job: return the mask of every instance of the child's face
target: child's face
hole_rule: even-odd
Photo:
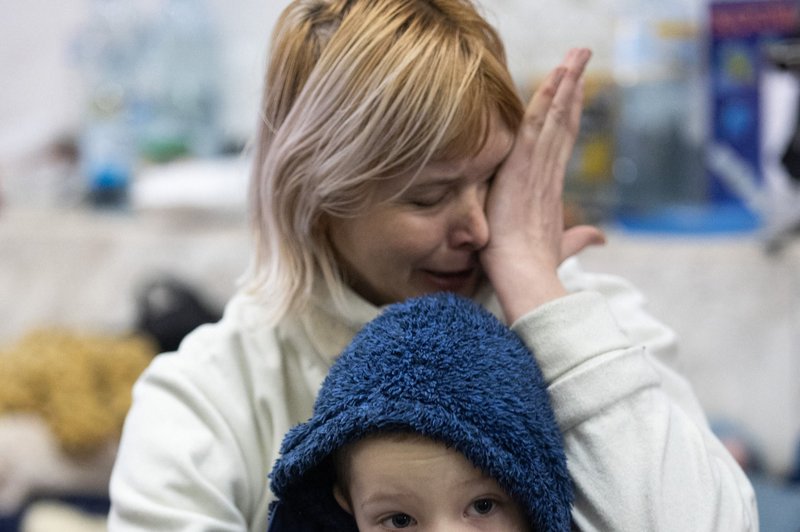
[[[530,528],[519,505],[508,496],[495,480],[485,475],[458,452],[443,445],[424,438],[408,438],[376,437],[363,440],[353,445],[349,458],[349,504],[338,490],[335,497],[345,509],[354,515],[360,532],[406,529],[413,531],[465,531],[528,532]]]

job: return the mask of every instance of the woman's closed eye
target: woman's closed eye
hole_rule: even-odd
[[[438,190],[412,195],[405,201],[416,207],[423,208],[429,208],[437,206],[444,202],[449,194],[449,189],[444,189],[442,190]]]
[[[405,192],[401,199],[402,202],[409,204],[417,208],[426,209],[438,207],[447,202],[450,197],[455,197],[472,184],[463,180],[454,179],[433,184],[428,184],[415,187]],[[481,194],[486,194],[491,187],[496,173],[491,173],[474,184],[479,188]]]

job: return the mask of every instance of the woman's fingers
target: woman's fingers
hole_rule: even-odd
[[[534,143],[544,127],[548,112],[556,95],[561,82],[567,72],[566,66],[560,66],[549,74],[530,100],[525,112],[518,136],[520,138],[527,143]]]
[[[542,130],[549,115],[557,123],[565,123],[572,115],[572,106],[575,89],[591,56],[591,51],[587,49],[573,49],[568,52],[562,64],[551,72],[541,84],[529,102],[523,119],[522,132],[527,135],[534,134]]]
[[[559,166],[566,164],[579,131],[580,119],[583,107],[583,74],[592,53],[587,49],[576,49],[566,56],[563,66],[566,70],[562,80],[547,112],[541,132],[542,155]],[[556,172],[561,171],[557,167]]]
[[[560,261],[562,262],[572,256],[576,255],[589,246],[602,245],[606,242],[605,234],[599,228],[589,225],[578,225],[565,230],[562,236]]]
[[[528,183],[540,189],[550,190],[548,196],[560,196],[564,172],[578,133],[583,103],[583,88],[582,75],[591,56],[590,50],[577,48],[569,51],[562,64],[551,72],[541,84],[529,102],[515,140],[514,148],[509,156],[508,166],[516,169],[527,168],[522,174],[528,174],[528,179],[534,177],[537,183]]]
[[[567,141],[561,143],[561,159],[566,163],[572,153],[579,132],[581,117],[583,109],[584,93],[584,77],[578,81],[575,91],[567,127],[568,135]]]
[[[595,228],[587,226],[564,229],[562,193],[566,167],[578,133],[583,103],[582,76],[591,53],[588,49],[572,49],[565,57],[564,61],[546,77],[528,103],[511,151],[500,168],[491,187],[486,207],[491,233],[489,245],[481,251],[481,261],[502,305],[507,318],[512,320],[529,310],[564,294],[565,290],[557,275],[558,264],[587,247],[604,241],[603,234]]]

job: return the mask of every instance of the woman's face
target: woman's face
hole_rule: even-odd
[[[447,291],[469,297],[475,293],[482,276],[477,253],[489,242],[490,234],[484,210],[486,197],[492,178],[513,144],[513,134],[499,119],[493,118],[487,143],[476,156],[429,164],[410,187],[394,198],[407,181],[402,179],[386,184],[379,194],[379,200],[363,214],[352,218],[332,218],[328,227],[330,239],[347,279],[354,290],[373,304],[381,305],[434,292]]]

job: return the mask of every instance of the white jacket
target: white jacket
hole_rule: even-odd
[[[577,489],[573,518],[579,530],[620,531],[739,531],[759,529],[755,498],[746,476],[709,429],[703,413],[687,381],[670,368],[677,356],[674,334],[643,311],[643,297],[619,277],[583,273],[575,258],[563,263],[559,273],[571,294],[542,306],[518,320],[512,327],[535,353],[549,387],[556,416],[564,436],[568,465]],[[310,416],[316,393],[334,358],[362,325],[381,311],[350,292],[345,310],[337,309],[328,297],[319,297],[302,318],[284,320],[276,327],[266,327],[259,304],[244,294],[232,298],[220,323],[201,327],[187,337],[176,354],[159,355],[136,384],[111,482],[110,532],[155,531],[266,531],[270,495],[267,476],[286,430]],[[491,294],[479,298],[496,313],[500,310]]]

